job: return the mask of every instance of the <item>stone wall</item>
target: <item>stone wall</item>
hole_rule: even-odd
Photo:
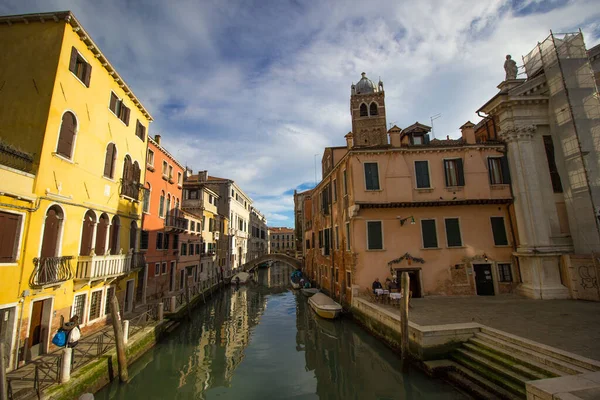
[[[570,294],[573,299],[577,299],[593,301],[600,301],[600,288],[598,282],[598,277],[600,274],[600,267],[592,255],[571,255],[562,255],[561,266],[561,277],[565,285],[569,288]]]

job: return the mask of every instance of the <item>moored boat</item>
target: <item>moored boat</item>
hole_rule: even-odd
[[[300,283],[297,283],[295,282],[291,279],[290,278],[290,282],[293,289],[300,289]]]
[[[231,284],[246,284],[250,278],[250,274],[246,272],[240,272],[232,276],[231,280]]]
[[[303,292],[301,293],[307,297],[310,297],[314,295],[315,294],[320,292],[320,290],[316,288],[303,288],[301,291]]]
[[[312,308],[320,317],[329,319],[333,319],[337,317],[342,310],[342,306],[326,295],[322,293],[317,293],[310,297],[308,301]]]

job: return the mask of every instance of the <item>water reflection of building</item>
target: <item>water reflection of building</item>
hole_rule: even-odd
[[[270,288],[274,287],[278,287],[285,286],[289,283],[290,276],[293,268],[286,264],[276,263],[271,266],[265,270],[259,271],[259,283]],[[264,273],[265,279],[260,279],[263,275],[260,273]]]

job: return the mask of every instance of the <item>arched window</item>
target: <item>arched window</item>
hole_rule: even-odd
[[[80,256],[89,256],[91,253],[93,241],[94,228],[96,224],[96,216],[94,212],[88,209],[84,217],[82,229],[82,234],[80,250]]]
[[[149,213],[150,207],[151,190],[151,186],[150,183],[146,183],[146,188],[144,189],[143,204],[143,212],[148,213]]]
[[[122,189],[121,194],[130,198],[135,199],[139,199],[139,184],[141,172],[139,165],[137,162],[138,161],[132,162],[130,155],[126,155],[124,160],[124,164],[122,182]]]
[[[374,116],[378,115],[378,107],[377,103],[373,102],[370,105],[370,116]]]
[[[54,257],[58,256],[59,248],[59,238],[64,218],[64,214],[61,208],[57,205],[53,205],[47,210],[45,221],[42,241],[41,256],[42,258],[49,257]]]
[[[368,116],[368,109],[366,104],[362,103],[360,107],[360,117],[364,117]]]
[[[161,192],[159,203],[159,217],[163,218],[164,216],[164,209],[165,197],[165,193],[166,192],[162,191]]]
[[[166,211],[166,215],[169,216],[171,212],[170,208],[171,206],[171,197],[169,193],[167,196]]]
[[[73,154],[73,150],[75,138],[77,127],[77,122],[76,118],[74,114],[70,112],[65,112],[63,115],[61,125],[58,142],[57,146],[56,153],[66,158],[71,159]]]
[[[107,234],[109,223],[109,217],[104,212],[100,217],[99,222],[97,226],[95,248],[95,253],[98,255],[106,255],[106,242]]]
[[[177,217],[178,215],[179,217],[180,205],[179,199],[175,199],[175,204],[174,213]]]
[[[106,151],[104,169],[104,176],[113,179],[114,177],[114,173],[117,153],[115,144],[110,142],[107,146]]]
[[[110,247],[110,254],[115,255],[119,253],[120,247],[119,235],[120,231],[120,219],[117,215],[113,216],[110,231],[110,237],[109,241]]]

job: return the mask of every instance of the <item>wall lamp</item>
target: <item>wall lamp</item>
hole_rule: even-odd
[[[408,220],[410,220],[410,224],[413,225],[415,224],[415,220],[413,216],[412,216],[404,218],[398,217],[396,217],[400,219],[400,223],[402,227]]]

